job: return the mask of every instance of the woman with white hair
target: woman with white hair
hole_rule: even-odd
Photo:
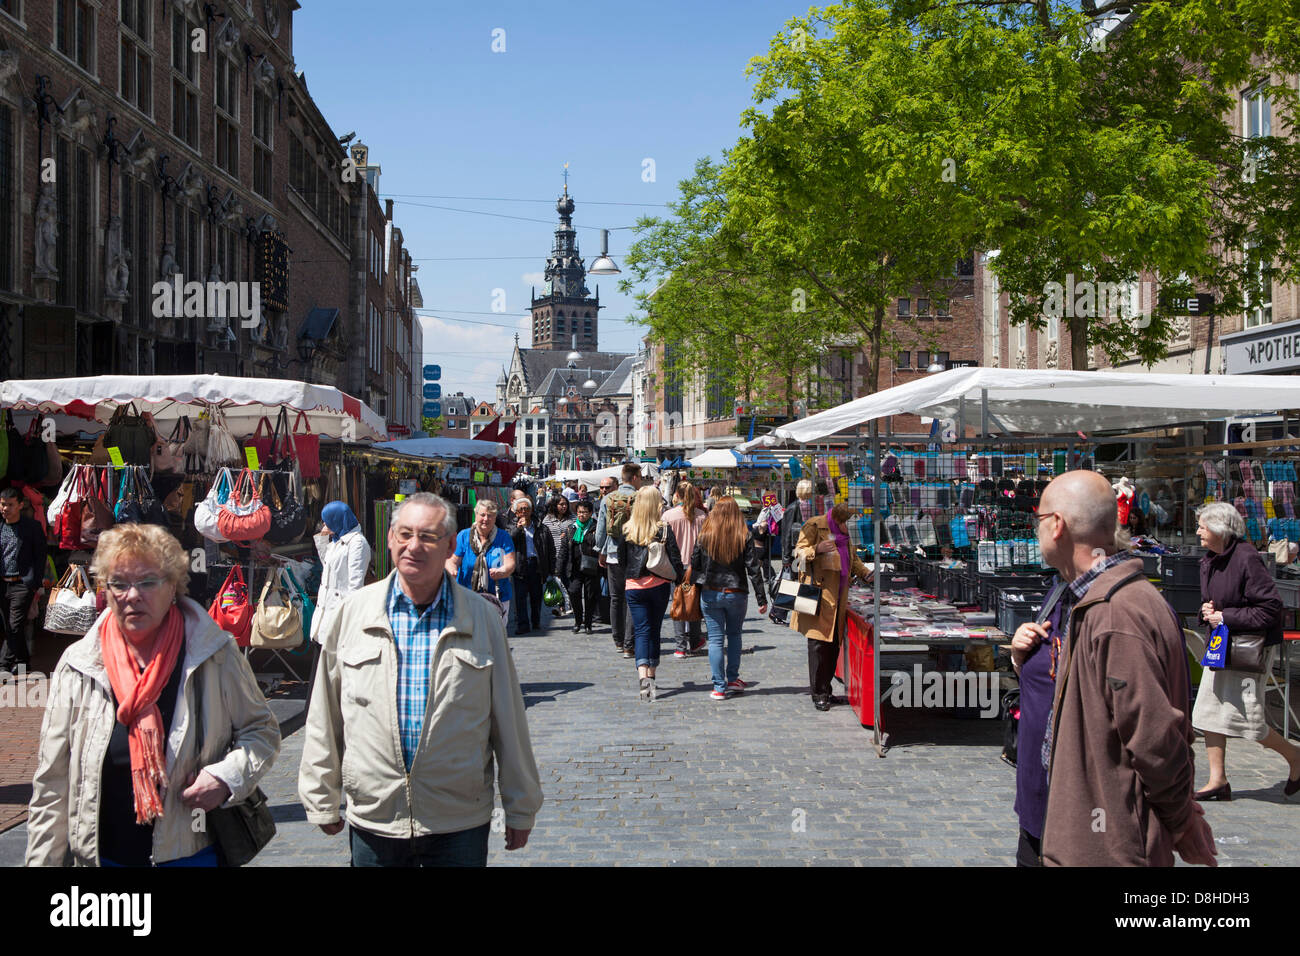
[[[1197,533],[1208,553],[1200,561],[1201,619],[1211,628],[1226,624],[1230,640],[1235,633],[1264,633],[1264,667],[1262,672],[1228,668],[1204,670],[1192,716],[1193,726],[1204,733],[1210,774],[1206,787],[1194,794],[1197,800],[1231,800],[1231,789],[1226,776],[1226,739],[1233,736],[1255,740],[1284,757],[1290,768],[1283,792],[1289,796],[1300,790],[1300,750],[1265,723],[1263,676],[1270,672],[1275,648],[1282,644],[1282,602],[1258,552],[1245,537],[1245,522],[1232,505],[1216,501],[1199,509]],[[1230,649],[1228,664],[1233,664]]]

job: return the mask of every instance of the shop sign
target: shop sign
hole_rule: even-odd
[[[448,481],[459,482],[464,482],[470,480],[471,473],[469,467],[459,466],[448,469],[446,477]]]
[[[1284,327],[1244,340],[1222,340],[1227,374],[1249,374],[1296,367],[1300,367],[1300,323],[1289,323]]]

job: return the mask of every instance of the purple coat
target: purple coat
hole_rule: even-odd
[[[1268,573],[1262,558],[1252,544],[1237,538],[1220,554],[1207,554],[1201,558],[1199,571],[1202,602],[1212,602],[1215,609],[1223,612],[1223,620],[1230,633],[1241,631],[1264,632],[1266,646],[1281,644],[1283,639],[1283,606],[1275,585]]]

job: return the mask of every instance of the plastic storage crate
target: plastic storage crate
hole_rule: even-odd
[[[1162,594],[1177,614],[1197,614],[1203,604],[1199,583],[1193,586],[1183,585],[1165,585],[1162,590]]]
[[[1003,590],[998,594],[997,621],[999,629],[1010,636],[1022,624],[1036,620],[1046,594],[1038,591],[1030,592]]]

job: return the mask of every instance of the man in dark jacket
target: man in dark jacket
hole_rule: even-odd
[[[515,595],[516,636],[529,633],[533,629],[543,630],[542,611],[542,594],[544,580],[553,573],[556,565],[553,538],[547,529],[541,528],[534,522],[532,505],[526,497],[520,497],[513,503],[514,525],[510,529],[516,552]]]
[[[46,561],[46,540],[37,521],[21,514],[21,496],[17,489],[9,487],[0,490],[0,579],[0,610],[3,614],[5,627],[5,645],[0,651],[0,670],[11,672],[20,665],[29,664],[29,652],[25,635],[27,616],[42,579]]]
[[[590,500],[579,499],[576,505],[576,521],[565,531],[557,563],[574,611],[574,634],[585,627],[587,633],[591,633],[599,599],[600,580],[604,572],[599,566],[599,552],[595,544],[593,509]]]
[[[1145,580],[1141,562],[1115,552],[1117,509],[1110,483],[1093,471],[1071,471],[1053,480],[1043,494],[1037,516],[1039,542],[1044,558],[1066,580],[1063,635],[1038,626],[1035,636],[1050,642],[1057,661],[1055,694],[1041,751],[1048,768],[1048,795],[1040,852],[1045,865],[1132,866],[1171,866],[1175,850],[1186,862],[1215,865],[1213,837],[1200,805],[1193,800],[1193,735],[1189,713],[1189,674],[1180,626],[1159,593]],[[1033,760],[1036,741],[1021,740],[1018,759]]]

